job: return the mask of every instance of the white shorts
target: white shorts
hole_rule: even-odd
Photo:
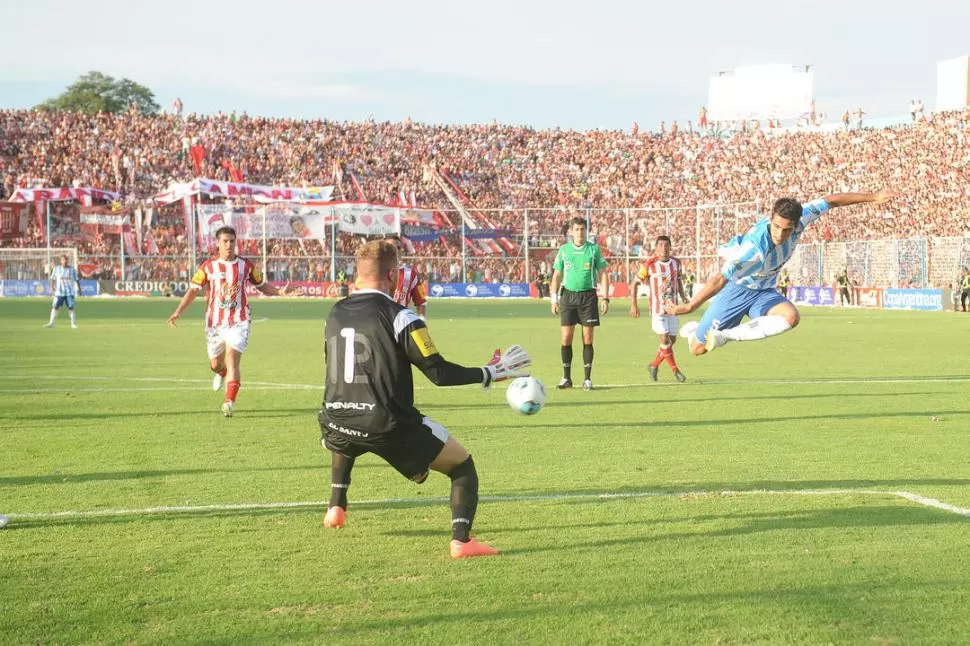
[[[653,332],[659,335],[666,334],[676,335],[679,328],[679,317],[675,315],[655,314],[652,317],[652,328]]]
[[[250,330],[250,322],[246,321],[229,327],[206,327],[206,335],[208,358],[213,359],[225,354],[227,345],[241,353],[246,352]]]

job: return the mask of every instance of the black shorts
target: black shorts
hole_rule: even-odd
[[[318,417],[320,424],[322,445],[329,450],[354,458],[369,452],[379,456],[405,477],[419,482],[423,481],[429,470],[430,465],[440,453],[449,436],[446,429],[426,416],[417,424],[411,422],[390,433],[383,433],[369,437],[355,437],[339,430],[340,425],[335,423],[331,426],[321,413]]]
[[[600,325],[597,293],[595,289],[577,292],[573,292],[563,287],[559,302],[560,320],[562,326],[568,326],[581,325],[585,327],[595,327]]]

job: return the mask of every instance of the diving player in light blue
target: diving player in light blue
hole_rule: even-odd
[[[53,327],[57,317],[59,308],[64,305],[68,307],[72,329],[76,329],[75,297],[81,292],[77,273],[75,268],[69,265],[69,259],[66,254],[60,257],[60,264],[54,267],[50,276],[50,284],[53,300],[49,323],[43,326],[49,328]]]
[[[876,193],[846,193],[831,195],[802,205],[791,197],[775,201],[770,217],[761,219],[744,234],[719,247],[718,253],[723,262],[721,267],[687,303],[679,305],[668,302],[664,308],[669,315],[684,315],[693,312],[714,296],[718,297],[698,322],[690,322],[681,328],[680,335],[689,339],[692,353],[699,356],[731,341],[751,341],[781,334],[798,325],[800,317],[797,308],[776,290],[777,279],[782,268],[791,257],[805,228],[829,209],[863,203],[884,204],[896,196],[894,192],[883,190]],[[741,320],[747,315],[751,320],[742,325]]]

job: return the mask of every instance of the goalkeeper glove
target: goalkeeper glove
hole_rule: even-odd
[[[512,378],[528,375],[528,369],[532,362],[530,356],[521,346],[513,345],[506,350],[504,355],[498,348],[488,363],[482,368],[485,375],[483,387],[487,390],[493,382],[503,381]]]

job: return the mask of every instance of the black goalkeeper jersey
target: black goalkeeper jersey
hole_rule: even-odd
[[[395,432],[401,426],[411,427],[421,424],[423,416],[414,406],[412,363],[437,385],[444,386],[487,382],[488,376],[482,368],[466,368],[446,361],[437,350],[425,324],[413,311],[396,303],[385,293],[375,290],[360,290],[334,305],[327,319],[325,351],[327,373],[323,413],[332,429],[350,437],[366,438]]]

